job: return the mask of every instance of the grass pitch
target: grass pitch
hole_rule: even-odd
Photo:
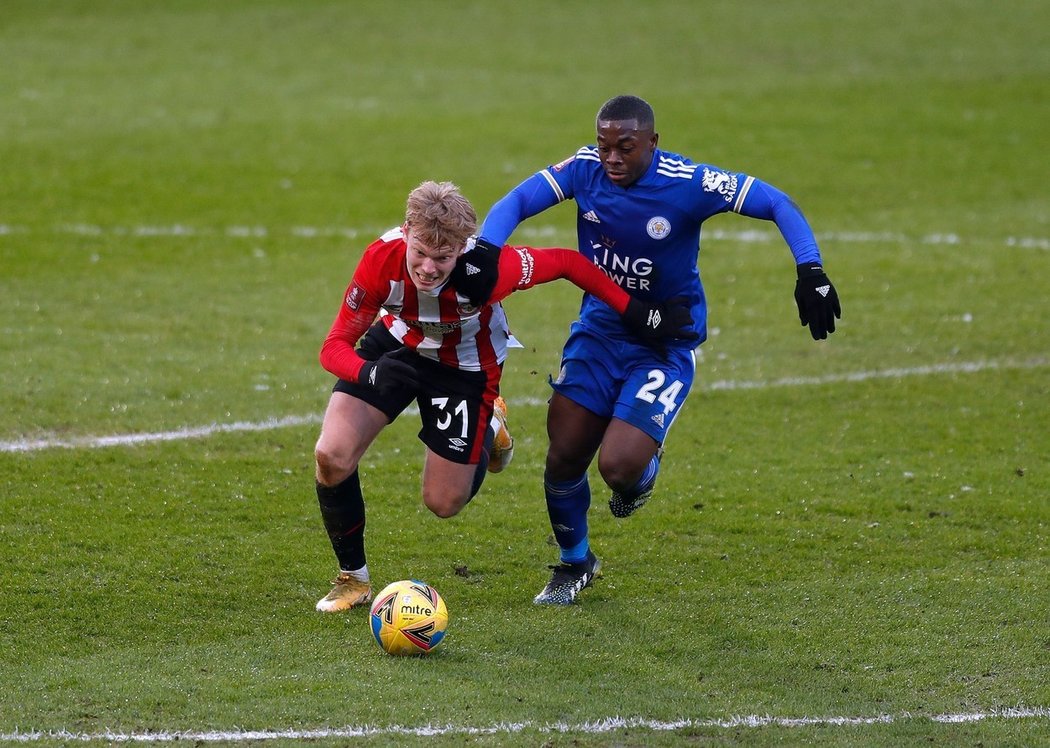
[[[833,4],[541,3],[9,2],[0,14],[0,542],[0,739],[45,743],[179,736],[198,741],[535,744],[1038,744],[1050,741],[1050,435],[1050,303],[1050,198],[1046,186],[1050,12],[1042,2]],[[363,461],[370,568],[378,585],[411,575],[435,584],[451,608],[447,642],[428,659],[393,660],[372,643],[363,612],[323,617],[312,610],[334,569],[312,490],[312,446],[331,382],[315,358],[361,249],[402,216],[406,193],[425,178],[457,181],[481,211],[523,177],[591,141],[597,106],[624,91],[654,103],[662,147],[763,178],[793,195],[812,222],[845,310],[839,333],[816,345],[793,316],[791,256],[771,225],[725,215],[707,223],[700,265],[710,297],[712,337],[702,348],[698,384],[673,430],[655,500],[626,522],[609,517],[596,475],[591,537],[606,573],[571,610],[531,606],[554,558],[541,490],[546,384],[579,295],[562,282],[512,297],[506,307],[525,347],[509,360],[503,384],[518,445],[515,461],[455,520],[439,521],[420,506],[417,427],[408,416],[388,429]],[[529,221],[514,238],[524,244],[572,246],[574,214],[566,206]],[[143,442],[98,447],[94,437],[149,435]],[[210,435],[179,439],[180,432],[215,425]]]

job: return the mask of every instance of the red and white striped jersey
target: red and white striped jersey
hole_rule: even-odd
[[[500,258],[498,281],[489,302],[479,309],[447,283],[434,291],[420,291],[412,282],[406,263],[407,245],[400,226],[385,233],[367,248],[348,286],[342,305],[321,349],[321,365],[339,378],[356,382],[363,361],[353,348],[378,315],[395,338],[424,356],[453,368],[471,371],[497,371],[507,354],[510,336],[507,318],[500,301],[512,292],[565,277],[622,313],[631,297],[576,250],[556,248],[505,247]]]

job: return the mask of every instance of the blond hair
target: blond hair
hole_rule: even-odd
[[[425,181],[408,195],[406,211],[406,226],[410,234],[427,247],[433,249],[451,248],[458,251],[463,248],[468,237],[476,233],[477,217],[472,205],[460,192],[458,187],[450,182]]]

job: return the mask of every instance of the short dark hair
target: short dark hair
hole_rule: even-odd
[[[618,121],[636,119],[640,127],[652,129],[655,125],[655,117],[653,109],[645,100],[633,95],[618,95],[605,102],[599,111],[596,118],[597,121]]]

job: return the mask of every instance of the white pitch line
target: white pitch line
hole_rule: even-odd
[[[312,414],[268,419],[256,422],[242,421],[184,428],[171,431],[95,436],[37,438],[28,440],[0,441],[0,453],[24,453],[56,448],[74,449],[83,448],[90,449],[202,438],[224,433],[268,431],[288,427],[315,424],[322,422],[322,414]],[[793,377],[770,380],[719,380],[698,386],[699,392],[749,390],[859,382],[874,379],[891,379],[944,374],[966,374],[992,370],[1045,368],[1050,365],[1050,357],[1037,357],[1021,361],[1011,360],[991,360],[937,364],[903,368],[894,368],[825,375],[817,377]],[[539,407],[547,404],[544,398],[511,399],[511,404],[520,407]],[[406,413],[415,412],[410,408]]]
[[[156,237],[181,238],[191,237],[224,236],[234,238],[265,238],[275,236],[291,236],[302,239],[339,237],[351,240],[383,233],[387,227],[375,229],[359,227],[313,226],[270,227],[262,225],[196,226],[179,223],[155,225],[104,225],[81,223],[61,223],[49,230],[53,233],[78,236]],[[1050,250],[1050,237],[1008,236],[997,238],[963,237],[953,232],[932,233],[915,236],[897,232],[830,231],[816,233],[816,238],[823,243],[841,244],[862,243],[943,245],[962,245],[977,242],[994,242],[1011,248]],[[781,242],[782,238],[778,232],[758,229],[727,230],[722,229],[709,229],[702,235],[709,240],[753,243]],[[553,226],[537,224],[524,226],[517,230],[516,235],[533,239],[555,236],[563,232]],[[0,236],[33,234],[41,230],[22,225],[0,224]]]
[[[732,390],[763,389],[792,386],[807,386],[849,382],[857,382],[875,379],[891,379],[942,374],[975,373],[992,370],[1044,368],[1050,364],[1050,357],[1035,357],[1023,361],[1009,360],[998,361],[994,360],[937,364],[912,367],[891,368],[840,374],[831,374],[814,377],[789,377],[772,380],[741,381],[723,380],[713,382],[700,388],[711,391]]]
[[[671,721],[615,717],[580,723],[502,723],[485,727],[458,726],[449,724],[414,727],[396,725],[385,727],[370,726],[334,728],[270,730],[194,731],[123,733],[110,731],[95,733],[80,733],[68,731],[35,731],[0,734],[0,742],[26,743],[47,740],[86,742],[102,741],[111,743],[132,742],[250,742],[266,740],[305,740],[340,739],[375,736],[399,736],[436,737],[452,735],[487,735],[516,734],[531,730],[541,733],[573,733],[600,734],[627,729],[637,729],[664,732],[701,728],[730,729],[776,727],[794,728],[840,726],[878,725],[925,721],[940,724],[974,722],[992,719],[1044,719],[1050,717],[1050,707],[1015,708],[955,714],[919,715],[908,713],[897,715],[810,717],[736,716],[726,719],[683,719]]]
[[[256,422],[215,423],[207,426],[183,428],[171,431],[124,434],[119,435],[45,438],[29,440],[0,442],[0,452],[29,452],[55,448],[98,448],[116,446],[130,446],[155,442],[174,441],[208,437],[220,433],[268,431],[286,427],[319,423],[323,420],[321,415],[307,415],[268,419]]]

